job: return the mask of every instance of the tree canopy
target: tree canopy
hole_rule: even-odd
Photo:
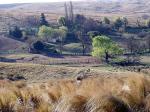
[[[53,28],[45,26],[41,26],[39,29],[38,36],[42,39],[44,40],[45,38],[48,42],[49,39],[53,37],[55,30]]]
[[[59,25],[64,26],[66,26],[67,25],[66,20],[66,18],[64,17],[60,17],[58,20]]]
[[[22,38],[23,35],[22,32],[19,27],[15,26],[14,28],[9,31],[9,34],[14,37],[19,39]]]
[[[124,24],[121,18],[120,18],[116,19],[116,20],[114,24],[116,29],[118,29],[124,25]]]
[[[92,42],[93,48],[92,56],[99,57],[104,57],[106,62],[110,61],[108,60],[111,55],[114,55],[122,53],[122,49],[114,42],[108,37],[106,36],[95,36],[97,37],[93,38],[93,44]]]

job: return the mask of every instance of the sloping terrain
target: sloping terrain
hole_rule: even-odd
[[[150,8],[149,9],[150,1],[148,0],[121,0],[123,1],[117,0],[110,0],[106,1],[100,0],[95,0],[93,1],[73,2],[74,9],[75,13],[82,13],[86,15],[95,17],[98,16],[112,16],[117,14],[119,16],[125,16],[132,17],[136,16],[137,17],[141,17],[145,16],[145,20],[146,19],[146,15],[149,16],[149,12]],[[18,4],[14,5],[14,3],[11,7],[11,5],[0,5],[1,10],[10,11],[17,11],[19,14],[19,11],[29,13],[36,12],[36,13],[40,12],[44,12],[48,14],[50,13],[63,14],[64,12],[64,2],[60,2],[56,3],[43,3],[37,4],[39,3],[31,4],[33,3],[25,4]],[[95,15],[97,16],[94,16]]]
[[[113,20],[117,18],[118,17],[126,17],[130,20],[129,23],[129,24],[133,23],[134,25],[137,21],[138,18],[140,21],[147,20],[150,18],[150,12],[149,14],[150,8],[149,9],[150,1],[148,0],[120,0],[122,1],[116,0],[109,0],[105,1],[101,0],[93,0],[91,1],[87,1],[73,2],[74,13],[77,14],[82,14],[88,17],[90,17],[99,20],[103,19],[103,17],[108,17],[112,19]],[[38,21],[40,17],[40,14],[44,12],[47,20],[51,23],[53,23],[57,21],[60,16],[64,16],[64,2],[58,2],[56,3],[34,3],[14,4],[8,4],[0,5],[0,33],[8,31],[9,28],[16,25],[22,27],[29,27],[27,24],[25,19],[30,16],[34,16],[35,19],[36,17],[36,21]],[[145,23],[145,22],[146,21],[142,22]]]
[[[117,75],[117,74],[119,75],[132,74],[132,72],[129,72],[125,71],[125,72],[113,69],[114,68],[104,67],[100,68],[86,67],[74,67],[64,66],[44,65],[35,64],[23,63],[4,63],[0,62],[0,77],[2,78],[6,78],[6,80],[9,76],[12,77],[24,77],[27,81],[31,82],[36,81],[44,81],[50,79],[56,79],[70,78],[74,78],[78,75],[80,74],[81,75],[82,73],[88,75],[86,76],[90,76],[94,77],[99,75],[104,76]],[[88,72],[85,71],[88,69],[90,68],[92,69]]]
[[[0,53],[12,51],[17,51],[15,52],[19,51],[23,52],[27,50],[27,45],[24,43],[13,39],[2,36],[0,38]]]

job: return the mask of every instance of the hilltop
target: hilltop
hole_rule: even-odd
[[[145,19],[149,17],[150,16],[149,13],[150,8],[149,7],[150,1],[148,0],[120,0],[109,0],[105,1],[101,0],[96,0],[88,1],[86,0],[86,2],[84,1],[73,2],[75,13],[83,13],[86,15],[96,17],[106,16],[110,16],[110,17],[118,15],[119,16],[126,16],[133,19],[133,17],[145,18]],[[19,14],[20,10],[21,12],[30,13],[36,12],[36,14],[41,13],[39,12],[44,12],[48,14],[54,14],[54,13],[59,15],[64,13],[64,2],[59,2],[55,3],[35,3],[17,4],[10,4],[0,5],[0,10],[7,11],[5,12],[13,11],[15,12],[16,10]],[[97,16],[94,16],[95,15]]]

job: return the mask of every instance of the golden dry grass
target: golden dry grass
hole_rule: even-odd
[[[138,112],[146,112],[150,110],[150,96],[149,92],[150,78],[141,74],[129,73],[128,75],[104,76],[99,76],[91,78],[87,78],[79,82],[75,80],[71,79],[53,80],[48,81],[44,83],[39,83],[27,84],[24,82],[20,82],[0,81],[0,111],[3,112]]]

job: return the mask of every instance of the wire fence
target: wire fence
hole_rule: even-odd
[[[83,57],[74,58],[70,59],[72,58],[65,58],[67,59],[61,58],[63,59],[58,58],[57,60],[57,58],[51,59],[53,58],[49,59],[44,59],[46,60],[37,58],[35,59],[32,58],[28,59],[19,60],[16,62],[27,63],[42,64],[43,65],[74,65],[89,64],[99,64],[102,62],[98,59],[93,57],[87,57],[81,56]]]
[[[101,62],[99,60],[95,59],[82,59],[70,60],[72,59],[68,60],[62,60],[64,59],[60,60],[52,60],[47,62],[43,61],[42,60],[41,64],[46,64],[47,63],[49,65],[58,65],[65,64],[70,65],[74,65],[87,64],[98,64]]]

